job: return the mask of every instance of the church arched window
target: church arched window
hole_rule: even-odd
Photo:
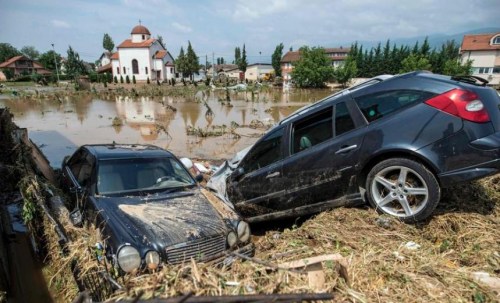
[[[132,62],[132,70],[133,74],[139,74],[139,70],[138,61],[135,59],[133,59]]]

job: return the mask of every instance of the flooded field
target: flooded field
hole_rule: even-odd
[[[262,126],[274,124],[301,107],[331,94],[332,90],[297,90],[290,92],[270,89],[269,91],[257,93],[245,92],[231,92],[229,102],[225,91],[199,91],[193,98],[177,97],[139,97],[135,98],[125,97],[117,97],[110,100],[97,99],[89,95],[82,97],[68,97],[57,100],[29,100],[0,98],[0,107],[8,107],[14,115],[14,120],[16,124],[29,130],[30,136],[42,149],[61,144],[67,146],[68,151],[59,149],[57,158],[62,160],[63,154],[70,154],[75,147],[84,144],[109,143],[142,143],[153,144],[172,151],[178,156],[208,159],[221,159],[231,157],[238,151],[255,142],[265,130]],[[210,136],[218,133],[223,135]]]

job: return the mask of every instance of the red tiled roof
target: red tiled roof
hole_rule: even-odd
[[[0,68],[8,67],[11,64],[19,60],[25,58],[23,59],[28,59],[28,58],[22,55],[20,55],[11,58],[0,64]]]
[[[345,60],[347,54],[350,50],[350,48],[324,48],[325,54],[336,53],[345,53],[345,56],[338,56],[334,57],[328,56],[329,59],[333,61],[340,61]],[[300,52],[298,51],[290,51],[285,54],[281,60],[281,63],[285,63],[294,62],[298,61],[300,58]]]
[[[350,48],[344,48],[340,47],[342,48],[324,48],[326,54],[327,53],[345,53],[347,54],[350,50]]]
[[[115,53],[114,52],[110,58],[110,60],[118,60],[119,58],[119,54],[120,53],[116,52]]]
[[[157,51],[155,55],[156,60],[157,59],[161,59],[165,57],[167,53],[167,51],[165,50],[159,50],[161,51]]]
[[[300,55],[299,51],[290,51],[286,53],[281,60],[281,62],[285,63],[288,62],[294,62],[299,60],[300,59]]]
[[[113,70],[112,69],[112,64],[110,63],[107,64],[102,66],[97,69],[98,74],[99,73],[103,73],[109,71]]]
[[[151,46],[156,40],[157,39],[151,38],[141,42],[133,43],[131,39],[127,39],[120,44],[117,48],[147,48]]]
[[[141,25],[137,25],[132,29],[131,34],[144,34],[151,35],[150,32],[145,26]]]
[[[495,50],[500,49],[500,45],[491,45],[490,43],[491,39],[495,36],[500,35],[500,33],[487,33],[489,34],[466,35],[464,36],[461,47],[461,51],[467,51],[490,50]]]

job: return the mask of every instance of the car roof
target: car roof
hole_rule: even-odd
[[[93,144],[91,145],[83,145],[82,147],[86,148],[89,152],[95,156],[97,160],[116,159],[143,158],[148,157],[173,157],[172,153],[159,147],[153,145],[133,144]]]

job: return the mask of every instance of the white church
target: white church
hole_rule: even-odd
[[[145,81],[149,78],[151,82],[158,80],[160,81],[169,80],[175,77],[175,69],[174,60],[171,54],[160,43],[157,39],[151,37],[150,31],[144,26],[140,24],[131,29],[131,38],[127,39],[117,46],[117,51],[111,57],[111,66],[113,75],[120,79],[120,75],[125,79],[128,74],[131,82],[134,75],[137,81]]]

